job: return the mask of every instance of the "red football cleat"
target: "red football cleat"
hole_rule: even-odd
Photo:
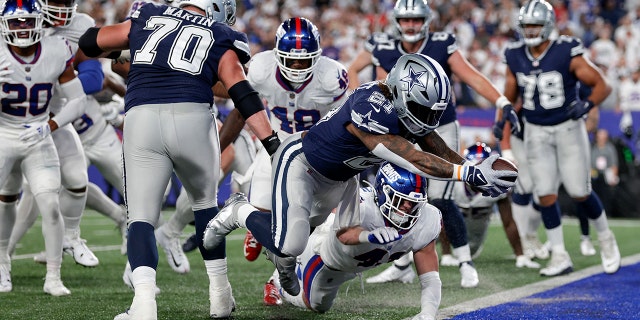
[[[244,257],[249,261],[255,261],[261,253],[262,249],[262,245],[255,239],[250,231],[247,231],[245,236],[243,249],[244,253]]]
[[[274,280],[270,280],[265,284],[264,289],[264,294],[263,301],[264,305],[269,306],[278,306],[282,304],[282,299],[273,281]]]

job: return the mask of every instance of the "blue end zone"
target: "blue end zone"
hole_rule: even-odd
[[[629,266],[623,266],[617,273],[610,275],[602,273],[592,276],[512,302],[498,305],[459,315],[451,318],[460,320],[475,319],[537,319],[541,320],[556,319],[640,319],[640,262]]]

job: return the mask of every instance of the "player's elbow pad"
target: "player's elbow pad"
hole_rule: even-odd
[[[82,62],[77,66],[78,72],[77,76],[82,84],[83,89],[86,94],[92,94],[101,91],[103,85],[104,75],[101,63],[97,60],[87,60]]]
[[[78,42],[79,48],[83,51],[86,56],[91,57],[97,57],[104,52],[97,44],[97,38],[100,28],[96,27],[91,27],[81,36]]]
[[[229,95],[234,103],[235,106],[245,120],[254,114],[264,110],[264,107],[260,99],[257,90],[256,92],[246,79],[237,83],[231,87],[228,91]]]

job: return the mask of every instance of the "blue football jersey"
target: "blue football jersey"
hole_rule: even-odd
[[[246,35],[233,30],[226,25],[203,16],[173,7],[150,3],[142,6],[132,14],[129,41],[132,56],[125,100],[125,109],[144,104],[161,104],[187,102],[213,104],[213,94],[211,88],[218,80],[217,72],[220,58],[228,50],[234,50],[242,64],[247,63],[251,57]]]
[[[566,109],[573,102],[577,99],[577,86],[578,80],[575,75],[570,72],[570,66],[571,58],[584,54],[584,47],[579,39],[567,36],[560,36],[559,38],[551,42],[546,51],[536,59],[532,57],[526,45],[522,42],[512,42],[505,51],[504,60],[516,78],[523,104],[523,114],[527,121],[539,125],[554,125],[571,119]]]
[[[458,48],[455,35],[444,32],[434,32],[428,34],[421,47],[417,52],[428,56],[439,63],[449,78],[451,78],[451,69],[448,63],[449,58]],[[376,45],[372,52],[374,64],[381,67],[388,73],[393,67],[398,59],[403,55],[408,53],[402,47],[401,40],[389,37],[386,42],[380,37],[376,43]],[[440,120],[440,125],[451,123],[457,119],[455,108],[454,99],[452,98],[447,107]]]
[[[346,126],[351,123],[361,130],[373,134],[385,134],[404,135],[405,131],[398,118],[397,113],[391,102],[383,94],[376,82],[369,82],[358,87],[341,106],[332,110],[311,128],[303,139],[302,149],[307,159],[316,171],[326,177],[336,181],[345,181],[368,168],[381,162],[382,159],[372,154],[368,148],[356,137],[347,131]]]

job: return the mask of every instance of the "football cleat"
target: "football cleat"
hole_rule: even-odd
[[[549,277],[562,275],[570,273],[573,271],[571,259],[569,255],[566,251],[560,251],[554,250],[551,254],[551,258],[549,262],[546,267],[540,270],[540,275],[543,276],[549,276]]]
[[[461,287],[466,288],[472,288],[477,287],[479,281],[477,272],[471,261],[467,261],[460,264],[461,282]]]
[[[194,249],[198,249],[198,246],[196,238],[196,234],[195,233],[188,237],[182,245],[183,252],[187,253],[196,250]]]
[[[244,194],[240,193],[234,193],[225,201],[225,205],[218,213],[215,218],[210,220],[206,227],[203,239],[203,245],[206,250],[211,250],[217,247],[230,232],[240,227],[237,211],[239,206],[243,204],[248,204],[248,200]]]
[[[582,255],[585,256],[592,256],[596,254],[596,251],[589,237],[587,236],[582,236],[580,244],[580,250]]]
[[[247,231],[245,236],[243,250],[245,259],[249,261],[255,261],[259,256],[262,250],[262,246],[255,238],[252,234],[251,231]]]
[[[524,245],[527,255],[531,259],[535,258],[545,260],[549,258],[550,252],[548,244],[542,244],[539,240],[537,234],[530,234],[525,237],[526,246]]]
[[[274,263],[278,272],[279,276],[279,282],[282,289],[288,293],[293,296],[297,296],[301,291],[300,284],[295,271],[296,263],[296,257],[279,257],[274,254],[270,251],[266,249],[266,254],[268,259]]]
[[[231,314],[235,309],[235,300],[232,293],[231,285],[227,282],[226,286],[222,288],[218,287],[214,287],[210,282],[209,290],[210,308],[210,317],[213,319],[224,319],[229,318]]]
[[[264,285],[263,296],[263,304],[267,306],[277,306],[282,305],[283,301],[278,289],[275,284],[273,279],[271,279]]]
[[[610,230],[603,235],[599,237],[600,243],[600,247],[602,263],[605,273],[611,274],[617,272],[620,267],[621,259],[619,249],[614,235]]]
[[[11,292],[12,290],[11,273],[11,265],[9,264],[4,264],[0,265],[0,292]]]
[[[163,230],[162,226],[155,230],[155,235],[157,242],[164,251],[169,265],[175,272],[181,274],[187,274],[190,270],[190,264],[188,259],[185,255],[182,249],[182,245],[180,243],[180,239],[176,237],[172,238],[168,237]]]
[[[415,277],[416,277],[416,273],[410,265],[404,269],[400,269],[394,265],[392,265],[377,275],[366,279],[366,283],[386,283],[391,282],[412,283]]]
[[[88,248],[86,244],[86,240],[79,237],[79,230],[72,232],[71,236],[65,235],[63,242],[63,251],[68,254],[72,256],[76,263],[86,267],[94,267],[98,265],[99,261],[92,251]]]
[[[441,266],[455,267],[459,266],[459,262],[453,255],[449,254],[445,254],[441,256],[440,263]]]
[[[132,270],[128,261],[127,261],[124,272],[122,277],[123,281],[127,287],[128,287],[132,290],[135,290],[133,285],[132,278]],[[161,292],[160,288],[156,285],[155,290],[155,295],[159,295]],[[122,314],[126,314],[126,311],[125,313]]]
[[[45,278],[45,282],[43,288],[44,292],[53,296],[63,296],[71,294],[70,290],[65,287],[61,280],[59,275],[47,275]]]
[[[46,252],[42,251],[36,254],[35,254],[33,258],[35,263],[42,264],[46,265]]]
[[[518,268],[522,268],[524,267],[532,269],[538,269],[541,267],[539,263],[532,261],[528,256],[524,255],[521,255],[516,257],[516,267]]]

